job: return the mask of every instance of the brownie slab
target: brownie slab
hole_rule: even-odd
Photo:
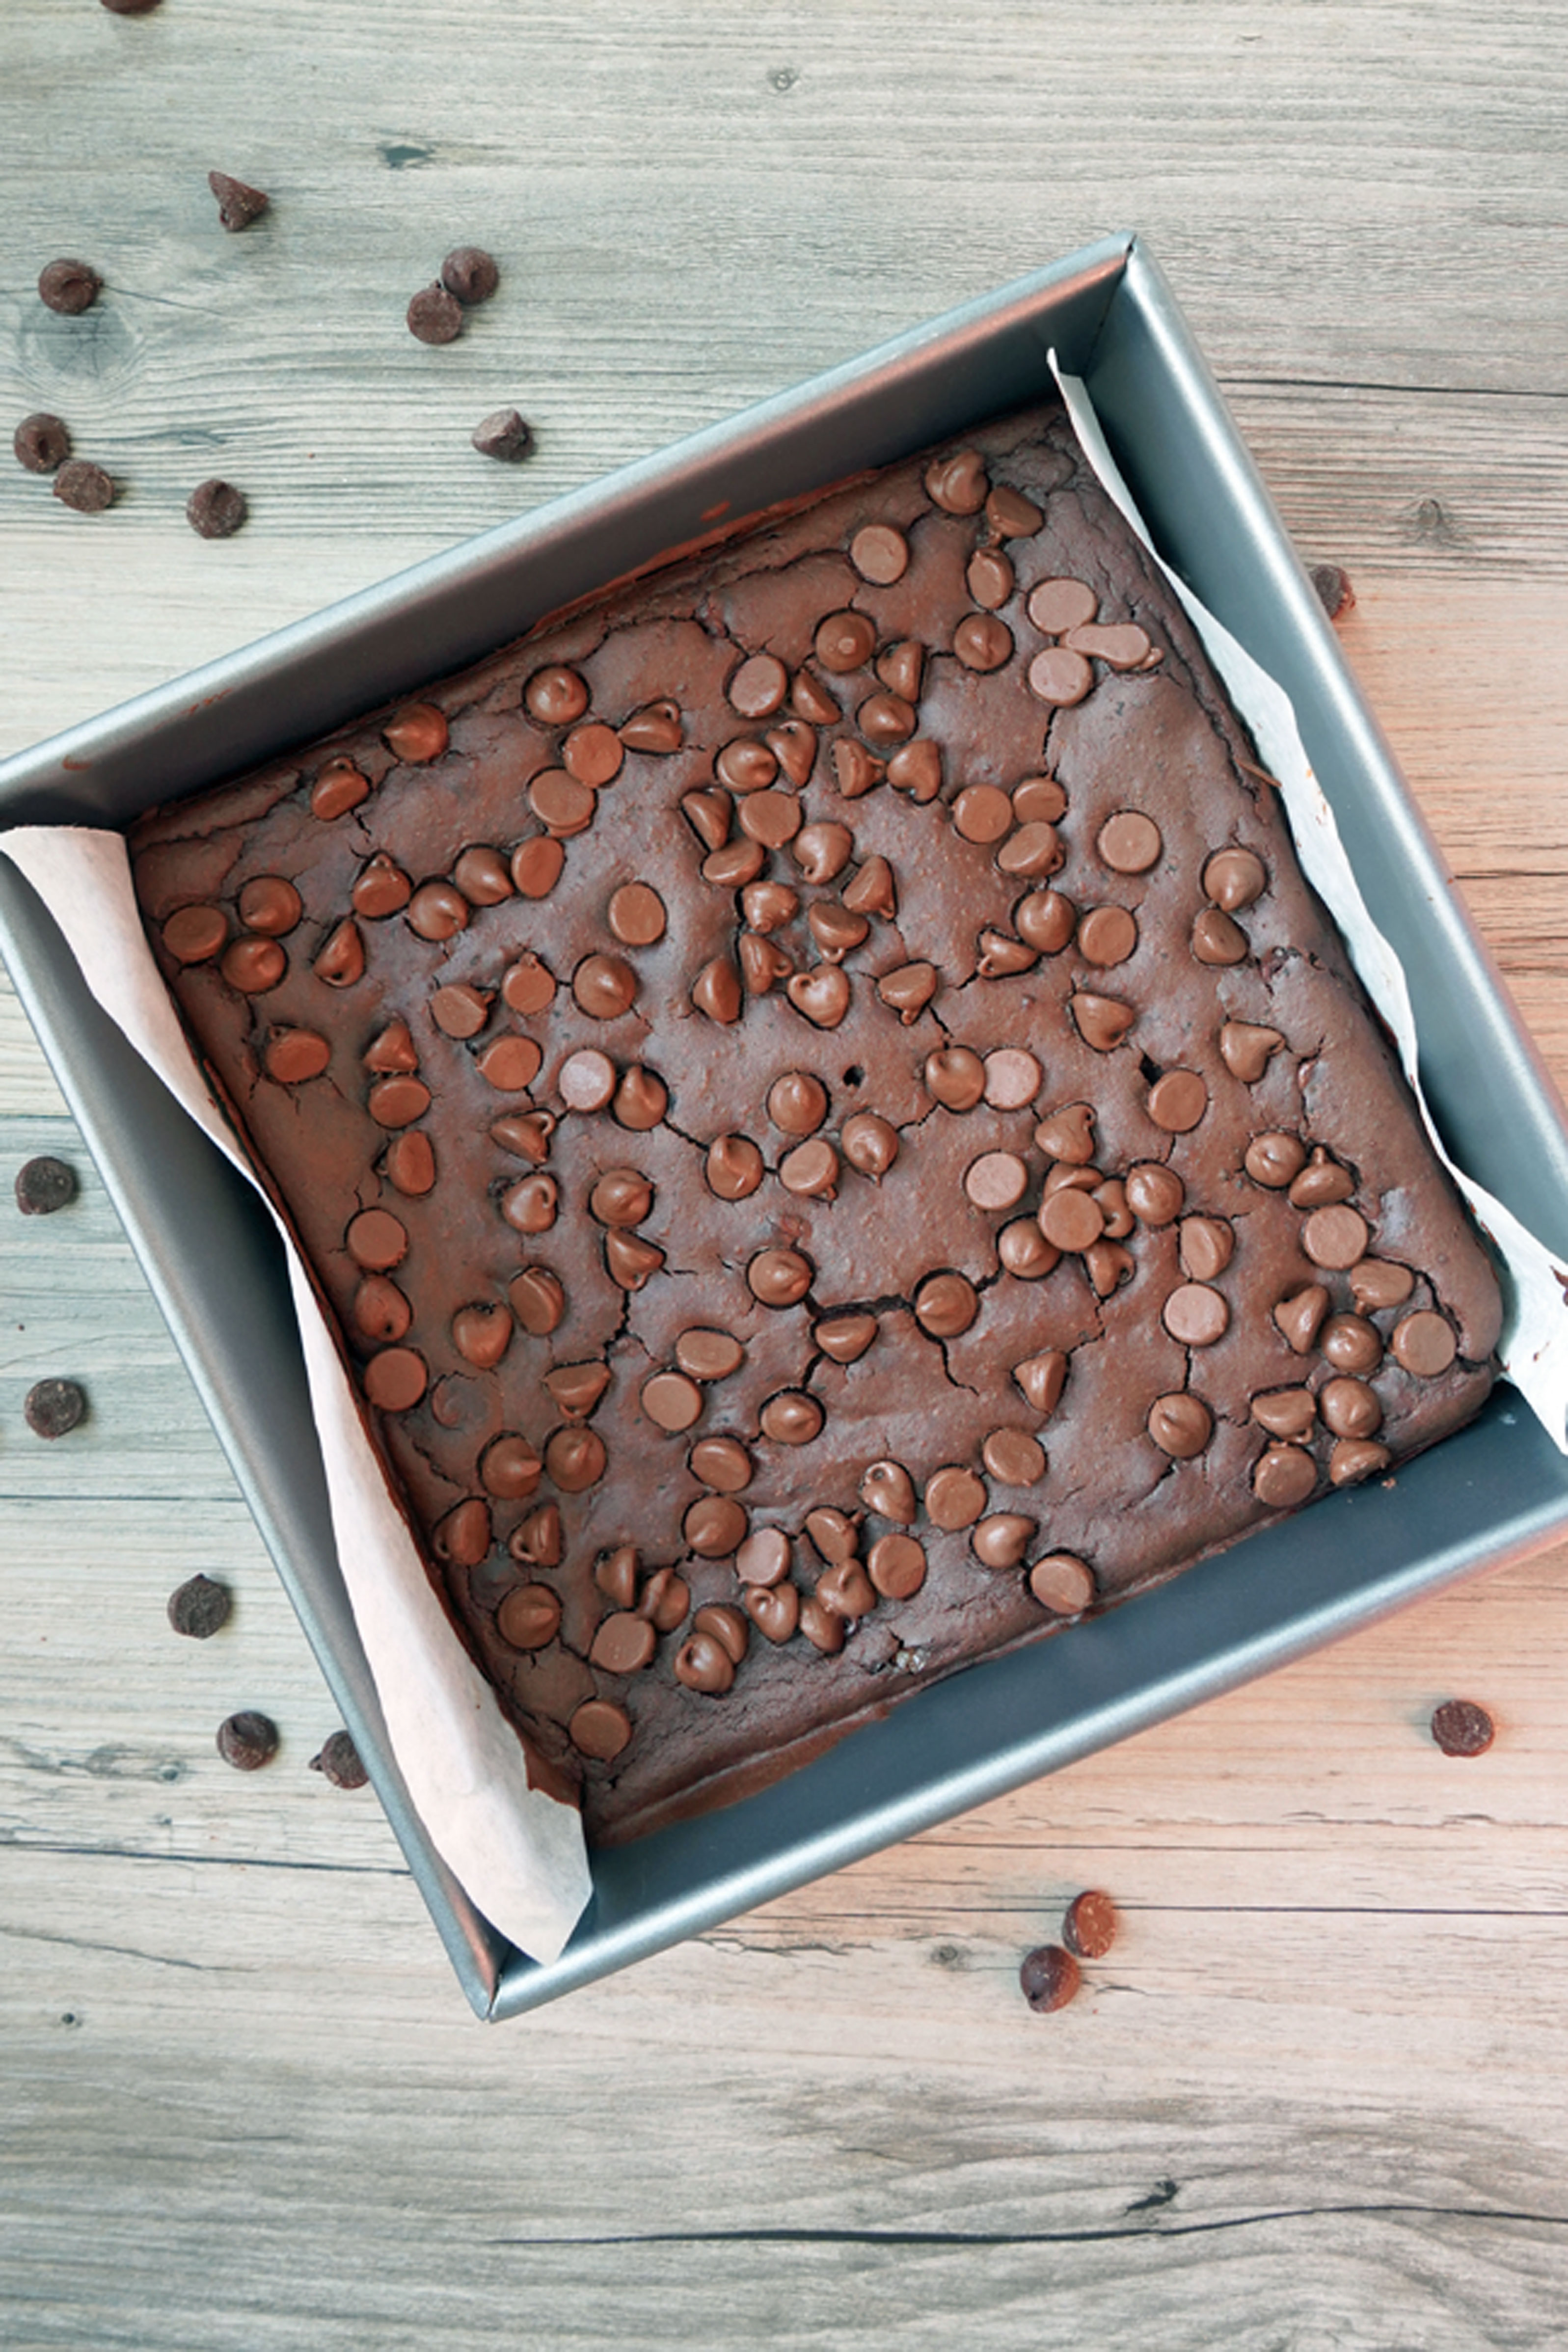
[[[137,826],[132,864],[149,932],[189,1030],[316,1274],[388,1468],[458,1629],[495,1684],[546,1783],[580,1791],[590,1836],[605,1843],[742,1792],[935,1676],[1121,1598],[1336,1486],[1374,1475],[1469,1417],[1489,1390],[1501,1308],[1492,1272],[1291,846],[1277,799],[1180,609],[1097,484],[1056,406],[999,421],[603,597],[416,701]]]

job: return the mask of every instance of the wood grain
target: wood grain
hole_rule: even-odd
[[[491,2035],[471,2025],[378,1808],[310,1772],[331,1704],[15,999],[0,992],[0,2338],[17,2352],[205,2352],[572,2345],[1044,2347],[1152,2343],[1163,2352],[1516,2352],[1557,2341],[1568,2279],[1562,2080],[1568,2057],[1568,1547],[1513,1567]],[[0,468],[0,752],[18,748],[1104,231],[1136,225],[1168,268],[1303,553],[1345,565],[1358,597],[1341,635],[1558,1080],[1568,1078],[1568,73],[1558,7],[1356,0],[1089,0],[958,14],[930,0],[771,5],[386,0],[380,7],[173,0],[139,20],[78,0],[9,0],[0,25],[0,416],[52,407],[125,487],[109,516],[72,517],[20,468]],[[1017,1995],[1016,1963],[1084,1884],[1114,1892],[1123,1933],[1071,2010],[1035,2019]],[[448,351],[415,345],[401,311],[453,242],[492,245],[503,289]],[[60,1446],[30,1439],[16,1409],[33,1378],[66,1370],[90,1388],[90,1419]],[[76,1162],[82,1197],[52,1220],[5,1209],[16,1165],[42,1148]],[[1499,1740],[1475,1763],[1441,1759],[1424,1728],[1435,1700],[1458,1691],[1493,1707]],[[166,1592],[200,1567],[235,1589],[231,1624],[202,1645],[168,1631]],[[214,472],[247,488],[253,520],[233,542],[200,543],[181,520],[187,489]],[[267,1773],[226,1771],[211,1734],[237,1705],[265,1706],[285,1736]],[[108,282],[83,320],[52,319],[31,290],[43,261],[79,251]],[[468,449],[471,423],[504,400],[537,423],[538,456],[504,469]],[[226,238],[204,184],[214,163],[272,190],[268,220]]]

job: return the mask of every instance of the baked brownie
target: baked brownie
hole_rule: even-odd
[[[740,1792],[931,1678],[1146,1585],[1329,1488],[1380,1473],[1472,1414],[1490,1386],[1500,1294],[1334,933],[1301,877],[1276,798],[1189,625],[1050,406],[858,481],[584,607],[421,699],[138,826],[132,854],[148,931],[193,1036],[304,1246],[435,1578],[551,1786],[581,1788],[588,1832],[603,1843]]]

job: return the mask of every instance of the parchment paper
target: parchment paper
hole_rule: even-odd
[[[366,1437],[341,1359],[292,1242],[268,1202],[283,1240],[327,1477],[339,1557],[398,1764],[429,1837],[478,1907],[523,1951],[541,1961],[557,1958],[593,1890],[579,1813],[528,1784],[524,1754],[491,1689],[454,1637]],[[1414,1015],[1403,968],[1365,908],[1327,801],[1313,776],[1288,697],[1169,569],[1162,564],[1279,786],[1304,870],[1342,929],[1362,982],[1389,1026],[1434,1144],[1504,1265],[1506,1318],[1500,1353],[1505,1370],[1559,1448],[1568,1453],[1568,1273],[1510,1212],[1448,1158],[1420,1092]],[[143,935],[121,835],[86,828],[26,827],[0,833],[0,843],[49,907],[97,1000],[225,1155],[254,1184],[256,1180],[197,1067]],[[1063,373],[1050,362],[1083,447],[1106,489],[1157,562],[1160,559],[1106,444],[1082,382]]]
[[[284,1243],[331,1501],[338,1556],[399,1766],[429,1837],[477,1906],[523,1951],[540,1961],[557,1958],[593,1890],[578,1811],[529,1786],[523,1750],[489,1685],[454,1636],[368,1441],[340,1357],[290,1236],[266,1202]],[[33,827],[0,832],[0,845],[38,892],[59,925],[95,997],[197,1123],[253,1185],[257,1181],[199,1071],[146,941],[132,889],[126,842],[116,833],[82,828]]]
[[[1289,698],[1162,560],[1100,427],[1090,397],[1081,381],[1060,371],[1054,350],[1048,359],[1081,444],[1103,487],[1156,562],[1187,612],[1237,710],[1247,722],[1268,770],[1278,782],[1304,872],[1334,919],[1366,992],[1389,1028],[1432,1143],[1502,1263],[1505,1317],[1499,1351],[1500,1364],[1561,1452],[1568,1453],[1568,1271],[1500,1201],[1452,1160],[1436,1128],[1420,1085],[1415,1016],[1404,967],[1365,905],[1329,803],[1311,770]]]

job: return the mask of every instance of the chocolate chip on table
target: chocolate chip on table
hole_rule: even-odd
[[[1433,1712],[1430,1724],[1432,1738],[1445,1755],[1466,1758],[1479,1756],[1490,1747],[1495,1737],[1495,1725],[1488,1710],[1476,1702],[1452,1698],[1440,1704]]]
[[[277,1727],[266,1715],[254,1710],[242,1710],[227,1717],[218,1727],[216,1744],[220,1757],[236,1769],[251,1772],[267,1765],[279,1750],[279,1736]]]
[[[465,317],[461,302],[440,283],[433,283],[414,295],[407,307],[406,322],[410,332],[418,340],[429,345],[445,345],[461,334]]]
[[[53,495],[72,510],[83,513],[94,513],[105,510],[114,502],[115,483],[106,469],[93,462],[71,457],[62,464],[56,474],[53,484]]]
[[[232,1611],[232,1596],[227,1586],[199,1572],[178,1586],[167,1600],[167,1615],[172,1629],[177,1633],[192,1639],[205,1640],[216,1634],[227,1620]]]
[[[195,532],[205,539],[223,539],[236,534],[247,518],[247,503],[242,491],[215,477],[200,483],[186,500],[185,518]]]
[[[1020,1985],[1026,2001],[1037,2013],[1049,2013],[1064,2007],[1072,2000],[1079,1988],[1081,1974],[1079,1963],[1070,1951],[1060,1946],[1047,1945],[1029,1952],[1019,1969]]]
[[[208,184],[218,205],[220,222],[226,231],[237,232],[244,230],[268,209],[269,199],[266,194],[228,174],[214,170],[207,173]]]
[[[69,1166],[53,1156],[42,1155],[26,1161],[16,1173],[14,1191],[18,1211],[25,1215],[47,1215],[64,1208],[75,1196],[78,1189],[76,1175]]]
[[[67,1379],[48,1378],[35,1384],[25,1397],[23,1410],[28,1426],[37,1437],[51,1441],[64,1436],[79,1424],[87,1411],[87,1398],[79,1384]]]
[[[1079,1894],[1068,1906],[1063,1922],[1063,1941],[1068,1951],[1079,1958],[1097,1959],[1102,1958],[1110,1950],[1116,1937],[1119,1922],[1115,1906],[1110,1895],[1096,1890],[1087,1890]]]
[[[1351,583],[1342,567],[1324,562],[1310,567],[1310,579],[1325,612],[1331,620],[1336,620],[1353,608],[1356,601]]]
[[[340,1789],[353,1790],[365,1786],[369,1777],[352,1736],[343,1728],[330,1734],[317,1755],[310,1760],[310,1769],[321,1772],[330,1784]]]
[[[14,452],[22,467],[36,474],[52,474],[70,454],[69,433],[62,419],[47,412],[37,412],[25,418],[16,427],[13,438]]]
[[[449,252],[441,265],[440,282],[447,291],[467,307],[490,299],[499,286],[500,274],[497,263],[489,253],[474,246],[462,246]]]
[[[494,459],[509,462],[527,457],[534,449],[534,437],[531,428],[516,408],[501,408],[489,413],[475,428],[470,437],[472,446],[480,454]]]
[[[103,284],[96,270],[80,259],[60,258],[47,264],[41,272],[37,283],[39,296],[47,307],[59,315],[78,316],[92,306]]]

